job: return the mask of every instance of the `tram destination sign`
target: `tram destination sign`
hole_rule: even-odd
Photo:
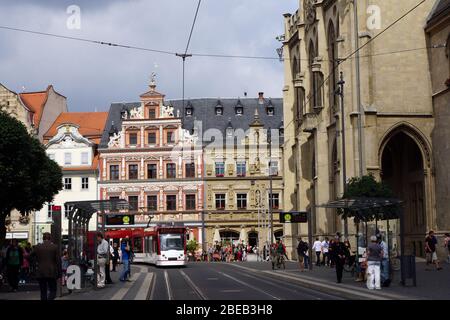
[[[280,223],[305,223],[308,221],[307,216],[308,218],[308,213],[306,212],[283,212],[281,213],[280,214]]]
[[[108,215],[106,218],[106,224],[111,225],[133,225],[134,223],[134,215]]]

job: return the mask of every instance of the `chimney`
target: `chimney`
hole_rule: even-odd
[[[259,102],[257,103],[261,104],[264,104],[264,92],[260,92],[258,93],[259,97]]]

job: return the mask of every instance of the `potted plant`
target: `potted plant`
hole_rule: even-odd
[[[195,239],[190,239],[192,240],[189,240],[186,246],[186,248],[188,252],[189,261],[195,261],[195,253],[198,248],[199,244],[198,243]]]

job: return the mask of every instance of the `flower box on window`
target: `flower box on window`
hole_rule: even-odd
[[[216,177],[224,177],[224,174],[216,174]]]

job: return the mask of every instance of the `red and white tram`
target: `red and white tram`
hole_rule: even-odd
[[[110,230],[106,231],[105,236],[110,238],[111,241],[120,244],[121,241],[127,237],[129,238],[134,255],[134,262],[150,263],[159,266],[182,266],[186,265],[187,258],[186,251],[186,227],[160,226],[156,227],[142,228],[115,230]]]

